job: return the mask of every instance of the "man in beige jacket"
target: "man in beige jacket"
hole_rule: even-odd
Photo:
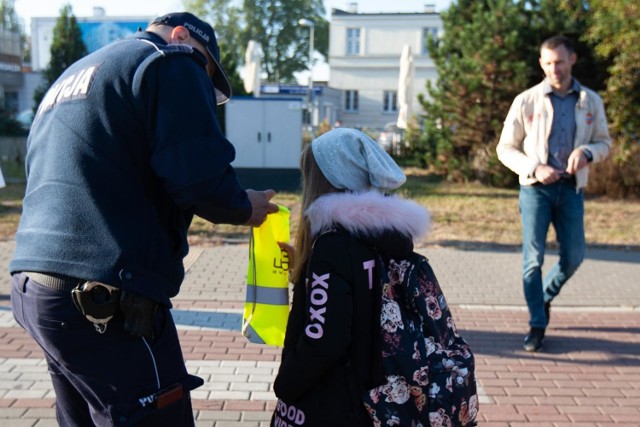
[[[530,330],[525,338],[523,347],[526,351],[535,352],[541,348],[549,318],[551,301],[559,294],[561,288],[575,272],[583,260],[585,251],[583,190],[588,180],[589,163],[601,161],[608,156],[611,145],[602,99],[593,91],[581,85],[572,75],[571,70],[577,59],[571,41],[562,36],[555,36],[546,40],[541,46],[539,63],[547,77],[540,83],[516,96],[507,116],[497,149],[498,157],[503,164],[518,174],[520,183],[519,206],[523,229],[523,284],[530,315]],[[559,260],[543,280],[541,272],[545,251],[546,238],[550,223],[554,226],[559,246]]]

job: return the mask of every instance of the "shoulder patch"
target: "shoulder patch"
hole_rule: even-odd
[[[86,98],[91,88],[97,70],[101,64],[95,64],[84,68],[74,73],[61,80],[56,81],[46,94],[37,111],[36,118],[56,105],[60,103],[73,100]]]

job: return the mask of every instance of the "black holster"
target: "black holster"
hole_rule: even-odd
[[[133,293],[129,291],[122,291],[120,301],[120,309],[124,316],[124,330],[132,335],[144,337],[150,339],[154,339],[154,321],[158,306],[158,303],[150,299],[139,294]]]

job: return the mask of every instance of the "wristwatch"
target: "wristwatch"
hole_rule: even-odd
[[[590,163],[593,161],[593,155],[590,150],[586,149],[583,149],[582,151],[584,154],[589,164]]]

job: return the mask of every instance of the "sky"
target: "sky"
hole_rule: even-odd
[[[71,4],[75,17],[92,17],[94,7],[103,7],[107,16],[159,16],[169,12],[184,10],[183,2],[179,0],[14,0],[14,5],[18,16],[23,19],[26,31],[28,31],[32,17],[58,17],[60,10],[66,3]],[[435,5],[436,12],[441,12],[449,6],[452,0],[359,0],[358,5],[358,12],[365,13],[390,12],[422,12],[426,4]],[[324,0],[328,20],[332,8],[347,10],[352,0]],[[314,69],[313,76],[314,80],[327,80],[329,71],[326,63],[319,63]],[[301,73],[297,79],[306,83],[309,74]]]
[[[169,12],[183,9],[182,0],[13,0],[17,14],[23,19],[28,27],[31,17],[45,17],[58,16],[61,8],[67,3],[71,4],[74,14],[79,17],[92,16],[94,7],[103,7],[107,15],[114,16],[157,16]],[[418,12],[424,9],[425,4],[433,4],[438,12],[447,8],[452,0],[359,0],[358,5],[358,11],[367,13],[384,12]],[[325,0],[325,8],[328,14],[327,19],[331,19],[329,15],[332,8],[347,10],[351,0]]]

